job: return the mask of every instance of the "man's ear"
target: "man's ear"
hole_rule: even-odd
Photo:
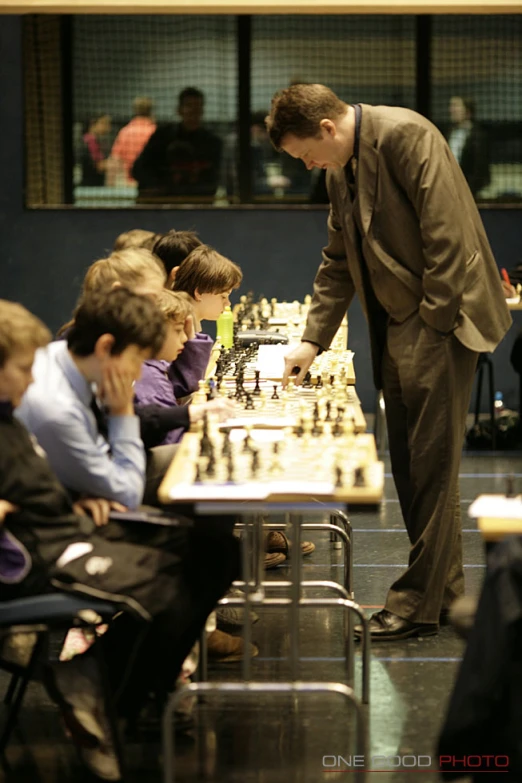
[[[122,286],[121,282],[116,280],[115,282],[114,280],[111,286],[111,290],[113,290],[119,287],[123,287]]]
[[[320,121],[320,127],[330,136],[335,137],[337,130],[334,122],[331,119],[325,118]]]
[[[196,302],[202,301],[201,300],[201,295],[198,289],[196,288],[194,292],[194,298]]]
[[[93,354],[99,359],[103,359],[107,358],[111,355],[112,349],[114,345],[115,340],[113,335],[109,334],[102,334],[98,339],[95,344]]]

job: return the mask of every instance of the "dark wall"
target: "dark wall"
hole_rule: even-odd
[[[68,210],[26,211],[23,204],[23,109],[20,17],[3,16],[0,23],[0,126],[2,130],[0,149],[0,248],[1,296],[21,301],[55,329],[67,319],[74,304],[85,269],[94,259],[103,255],[120,232],[137,227],[159,232],[171,228],[195,228],[204,240],[241,265],[245,276],[245,289],[280,299],[302,299],[310,290],[326,235],[326,212],[320,208],[312,210],[175,210],[92,211]],[[483,218],[499,265],[509,267],[522,260],[522,215],[520,210],[491,210],[483,212]],[[357,388],[366,411],[373,411],[375,395],[372,385],[367,334],[359,304],[355,302],[350,309],[349,344],[356,354]],[[509,350],[515,331],[514,327],[495,354],[496,388],[502,390],[507,404],[516,405],[519,384],[509,365]],[[521,326],[522,315],[514,314]]]

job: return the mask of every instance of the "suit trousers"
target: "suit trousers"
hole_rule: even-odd
[[[392,471],[410,544],[408,568],[391,586],[386,601],[386,609],[407,620],[422,623],[438,623],[441,609],[449,607],[453,600],[464,592],[461,525],[459,493],[459,468],[468,411],[478,355],[461,344],[453,333],[443,334],[427,325],[417,312],[400,324],[392,321],[388,325],[382,364],[382,378]]]

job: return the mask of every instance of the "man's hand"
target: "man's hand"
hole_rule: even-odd
[[[102,382],[102,386],[100,392],[100,397],[104,405],[108,408],[109,414],[115,416],[134,415],[133,401],[134,395],[133,383],[134,379],[131,373],[123,370],[115,363],[110,363],[103,369]]]
[[[196,422],[202,419],[206,413],[211,413],[217,416],[219,421],[223,421],[235,415],[236,407],[233,400],[226,398],[217,398],[204,403],[189,406],[189,416],[191,423]]]
[[[319,351],[319,347],[309,342],[302,342],[285,356],[285,367],[282,382],[283,387],[286,387],[290,376],[294,377],[293,371],[294,367],[298,367],[299,371],[295,377],[295,384],[300,385]]]
[[[7,514],[12,513],[19,511],[19,508],[8,501],[0,499],[0,524],[3,523]]]
[[[194,325],[194,321],[193,317],[190,313],[185,320],[184,326],[184,330],[188,340],[191,340],[195,338],[196,333]]]
[[[125,506],[120,503],[101,498],[83,498],[73,504],[73,510],[78,515],[87,516],[91,516],[96,526],[99,527],[106,525],[108,523],[111,510],[123,512],[128,510]]]

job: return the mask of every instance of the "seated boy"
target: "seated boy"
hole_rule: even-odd
[[[0,597],[5,600],[63,590],[107,600],[123,609],[96,644],[102,646],[112,692],[118,695],[116,706],[119,717],[130,719],[139,712],[149,692],[155,690],[162,698],[172,690],[181,665],[203,628],[207,615],[239,572],[237,541],[232,534],[233,519],[221,518],[219,527],[207,525],[208,519],[195,519],[193,527],[171,528],[127,522],[128,530],[115,521],[98,528],[79,506],[72,506],[69,496],[51,470],[43,452],[13,413],[31,382],[31,369],[36,348],[46,345],[51,335],[42,323],[20,305],[0,300],[0,507]],[[46,678],[51,697],[60,705],[69,732],[79,747],[83,761],[97,775],[106,780],[119,780],[118,764],[103,707],[101,688],[91,649],[69,662],[53,663]]]
[[[86,494],[120,502],[133,510],[141,503],[144,491],[146,463],[144,446],[140,434],[140,424],[133,407],[133,383],[140,377],[142,364],[159,350],[164,340],[165,328],[163,316],[151,299],[132,293],[121,286],[106,293],[86,295],[81,302],[65,341],[54,342],[38,351],[33,369],[34,381],[20,405],[18,415],[46,451],[51,466],[65,487],[78,495]]]
[[[184,397],[197,389],[199,380],[204,378],[213,342],[207,335],[194,333],[192,310],[192,301],[187,294],[165,290],[155,300],[164,317],[167,333],[162,347],[155,357],[145,361],[140,379],[135,383],[135,406],[154,404],[162,406],[177,406],[179,398]],[[200,420],[206,411],[214,411],[221,419],[233,415],[234,405],[232,401],[227,399],[215,399],[203,404],[194,404],[179,406],[179,427],[168,432],[163,440],[163,444],[177,443],[192,422]]]
[[[183,291],[189,294],[192,299],[195,318],[194,328],[196,332],[200,332],[202,319],[216,321],[230,303],[229,296],[233,289],[238,288],[242,280],[242,272],[238,266],[208,245],[201,245],[190,253],[188,257],[181,263],[177,271],[172,288],[176,291]]]
[[[167,288],[171,288],[179,266],[184,260],[193,250],[202,245],[202,243],[196,233],[192,231],[182,231],[170,230],[165,234],[158,237],[152,248],[154,255],[158,257],[163,263],[167,277]]]

